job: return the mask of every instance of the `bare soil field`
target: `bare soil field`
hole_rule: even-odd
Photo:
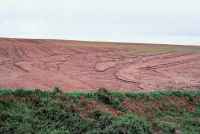
[[[96,42],[67,41],[61,40],[44,40],[22,39],[14,39],[0,38],[0,88],[38,88],[47,90],[56,86],[59,87],[65,91],[88,91],[95,90],[102,87],[113,90],[122,91],[148,91],[166,89],[176,90],[181,89],[196,89],[200,87],[200,47],[196,46],[185,46],[150,44],[138,44],[118,43]]]

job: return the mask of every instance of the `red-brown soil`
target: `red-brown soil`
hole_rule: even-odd
[[[105,104],[98,101],[92,100],[87,100],[86,98],[82,97],[80,99],[80,104],[77,106],[73,106],[75,107],[74,109],[80,113],[81,113],[82,118],[83,117],[86,117],[90,115],[92,112],[96,111],[100,111],[105,113],[109,113],[113,115],[113,116],[117,116],[122,115],[122,112],[116,109],[109,105],[105,105]]]
[[[188,98],[184,97],[170,96],[162,97],[162,98],[158,100],[148,100],[148,101],[143,99],[137,100],[125,99],[122,104],[122,106],[130,112],[136,113],[139,115],[145,115],[149,117],[153,116],[155,111],[157,110],[164,111],[168,111],[170,108],[175,107],[177,110],[184,109],[189,112],[195,112],[196,108],[195,107],[195,100],[197,104],[198,101],[199,103],[199,97],[194,97],[194,104],[189,100]]]
[[[134,91],[139,90],[150,91],[158,89],[169,89],[196,88],[200,87],[200,47],[188,46],[159,45],[151,44],[135,44],[117,43],[95,42],[66,41],[62,40],[42,40],[12,39],[0,38],[0,88],[39,88],[47,90],[56,86],[61,88],[65,91],[75,91],[73,90],[85,91],[94,90],[101,87],[115,90],[128,91]]]

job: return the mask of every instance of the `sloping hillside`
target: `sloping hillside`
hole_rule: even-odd
[[[53,40],[12,39],[0,38],[0,88],[35,88],[48,89],[57,86],[67,91],[78,90],[82,90],[86,91],[103,87],[110,89],[123,90],[123,91],[144,90],[149,91],[159,89],[170,89],[193,88],[200,87],[200,47],[188,46],[181,46],[146,44],[107,43],[105,42],[85,42],[75,41]]]

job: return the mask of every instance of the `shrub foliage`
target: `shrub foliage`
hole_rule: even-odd
[[[64,94],[59,88],[55,88],[52,92],[46,92],[39,90],[32,91],[20,89],[18,90],[0,90],[0,133],[3,134],[151,134],[160,131],[164,133],[175,133],[177,129],[185,133],[198,134],[200,131],[200,124],[199,120],[200,114],[200,92],[166,92],[144,93],[115,93],[109,92],[105,89],[101,89],[95,93],[78,93]],[[195,108],[195,110],[189,111],[185,109],[175,105],[169,108],[165,108],[169,102],[163,101],[162,103],[162,99],[170,96],[181,98],[185,97],[189,104]],[[132,102],[141,100],[144,103],[143,108],[146,107],[146,112],[142,115],[135,112],[131,111],[123,106],[123,102],[127,99],[132,100]],[[112,111],[111,112],[93,107],[88,112],[88,106],[87,104],[80,106],[81,96],[83,97],[88,101],[96,101],[109,107]],[[149,103],[153,103],[155,100],[156,104],[161,103],[156,111],[154,105],[144,105]],[[122,114],[115,115],[113,110],[120,111]],[[154,111],[154,112],[149,116],[148,112]],[[159,108],[163,105],[164,108]]]

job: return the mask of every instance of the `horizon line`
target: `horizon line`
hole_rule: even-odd
[[[129,41],[125,42],[127,41],[121,41],[105,40],[93,40],[75,39],[59,38],[46,38],[40,37],[42,38],[34,37],[12,37],[0,36],[0,39],[9,39],[26,40],[47,40],[64,41],[69,41],[80,42],[97,43],[110,43],[125,44],[130,45],[132,44],[136,45],[136,44],[140,45],[144,44],[145,45],[167,45],[188,46],[200,46],[200,43],[177,43],[179,42],[175,43],[170,42],[168,43],[169,42],[164,43],[160,41],[139,41],[133,42]]]

